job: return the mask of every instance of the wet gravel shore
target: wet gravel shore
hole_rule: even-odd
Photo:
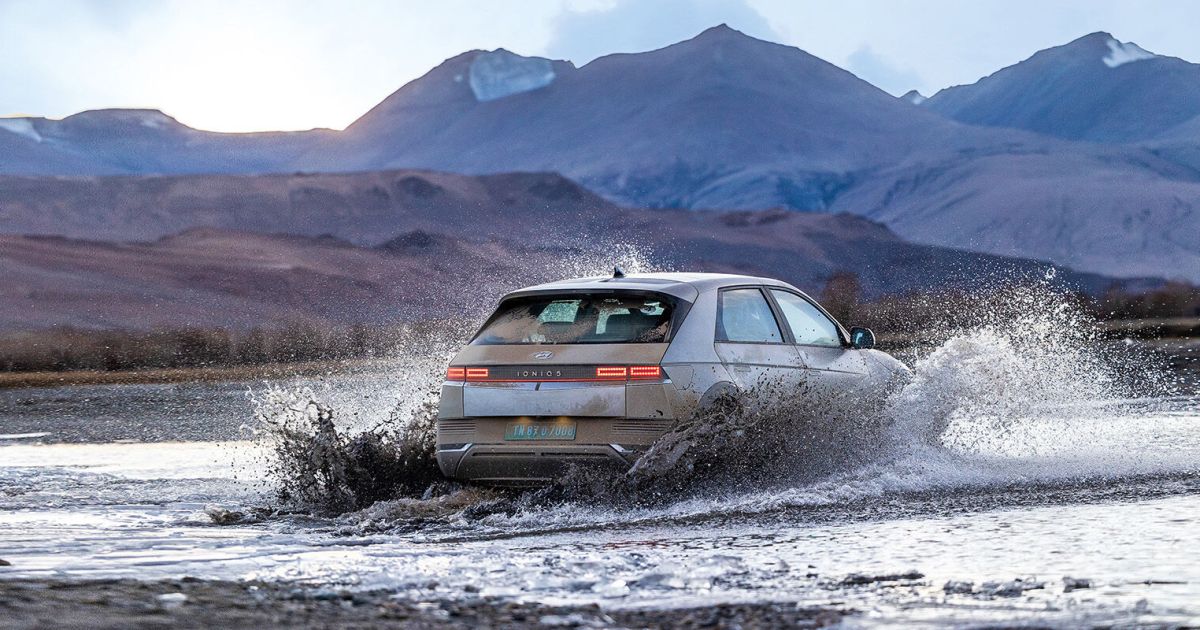
[[[801,608],[785,603],[725,604],[699,608],[665,609],[606,610],[596,606],[546,606],[480,598],[451,601],[415,601],[398,598],[388,591],[359,592],[307,589],[274,583],[208,581],[185,579],[142,583],[135,580],[73,581],[0,581],[0,625],[6,628],[87,628],[91,629],[142,628],[358,628],[598,627],[609,628],[692,628],[823,627],[839,623],[850,611],[833,608]]]

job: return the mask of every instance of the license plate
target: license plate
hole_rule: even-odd
[[[534,440],[574,440],[576,435],[576,422],[572,422],[532,423],[527,422],[511,423],[506,426],[505,440],[511,441]]]

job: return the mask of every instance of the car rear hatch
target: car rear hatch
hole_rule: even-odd
[[[660,362],[691,303],[666,293],[642,289],[608,288],[513,294],[504,299],[473,340],[453,359],[448,377],[462,381],[462,414],[467,417],[528,417],[613,418],[627,415],[627,386],[662,381]]]
[[[663,378],[658,366],[667,348],[667,343],[543,345],[534,347],[515,345],[468,346],[454,361],[463,367],[463,415],[471,417],[620,417],[627,415],[626,402],[627,386],[659,381]]]

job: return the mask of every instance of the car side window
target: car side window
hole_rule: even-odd
[[[797,344],[839,347],[842,343],[837,325],[815,306],[800,296],[786,291],[772,290],[772,294],[779,306]]]
[[[783,340],[779,326],[765,297],[759,289],[753,288],[723,290],[719,294],[716,337],[716,341],[755,343],[779,343]]]

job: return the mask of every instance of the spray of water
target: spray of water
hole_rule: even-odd
[[[930,326],[941,343],[912,359],[912,379],[874,397],[829,394],[807,395],[775,383],[725,399],[698,416],[684,420],[654,445],[628,473],[615,478],[579,470],[554,487],[518,494],[475,488],[463,489],[438,482],[432,455],[434,392],[447,359],[486,315],[481,309],[444,328],[429,328],[408,338],[395,408],[383,425],[355,433],[338,427],[334,412],[305,391],[269,390],[260,397],[259,420],[275,445],[277,482],[295,504],[333,512],[371,508],[343,517],[357,531],[404,527],[428,519],[502,527],[531,522],[564,526],[614,519],[685,516],[725,511],[753,511],[857,501],[872,496],[1116,474],[1135,474],[1179,467],[1160,458],[1152,465],[1121,450],[1128,424],[1103,422],[1127,413],[1121,405],[1136,395],[1161,394],[1167,383],[1117,349],[1103,346],[1091,321],[1070,297],[1043,281],[984,290],[967,312],[957,312]],[[573,254],[551,276],[600,274],[609,271],[614,255],[597,256],[586,269]],[[624,261],[630,271],[649,267],[637,257]],[[494,296],[475,300],[490,309]]]
[[[505,278],[483,269],[477,271],[481,282],[471,287],[456,287],[452,298],[461,305],[461,316],[418,323],[404,330],[397,343],[395,364],[388,371],[387,387],[390,410],[383,419],[365,413],[342,414],[312,387],[271,385],[251,395],[257,435],[269,460],[264,463],[276,495],[286,508],[333,514],[362,509],[384,500],[395,501],[391,509],[416,515],[429,509],[413,500],[434,499],[443,507],[461,505],[459,498],[447,500],[441,496],[460,489],[442,480],[435,461],[437,395],[448,360],[471,336],[494,306],[497,296],[529,284],[571,277],[605,275],[618,265],[629,274],[651,270],[646,249],[632,244],[617,244],[602,248],[565,246],[559,253],[539,259],[540,272],[533,277]],[[388,511],[382,507],[374,512],[373,520],[395,521],[380,515]],[[379,392],[362,392],[360,398],[377,401]],[[486,494],[473,491],[455,494],[479,499]]]
[[[869,461],[881,436],[882,405],[887,393],[864,399],[857,390],[838,391],[780,379],[762,382],[746,390],[723,392],[708,406],[683,419],[647,450],[627,472],[615,476],[590,469],[571,470],[542,494],[558,501],[586,502],[620,508],[660,506],[695,496],[710,496],[726,492],[731,485],[743,488],[789,487],[822,478],[831,472]]]
[[[970,324],[942,331],[945,341],[928,355],[916,360],[913,379],[891,402],[891,411],[898,433],[961,449],[982,446],[983,441],[1004,442],[1010,439],[1008,428],[1021,421],[1053,415],[1060,410],[1074,408],[1092,401],[1126,397],[1130,392],[1117,374],[1122,358],[1102,350],[1093,321],[1045,283],[1011,287],[998,293],[988,302],[973,310]]]
[[[255,416],[261,428],[271,465],[266,468],[274,483],[278,498],[287,506],[311,509],[323,513],[338,513],[367,507],[378,501],[400,496],[419,495],[440,478],[433,462],[436,413],[436,398],[427,396],[417,409],[406,418],[398,417],[371,430],[355,432],[338,429],[334,409],[320,401],[309,388],[291,389],[269,386],[255,401]]]
[[[1145,439],[1176,413],[1161,406],[1173,393],[1174,379],[1122,344],[1104,343],[1083,307],[1069,294],[1052,287],[1048,281],[989,288],[971,304],[929,324],[937,345],[912,357],[912,375],[908,382],[880,397],[874,407],[857,398],[787,396],[755,409],[739,404],[680,425],[655,446],[631,472],[618,488],[638,491],[619,493],[612,512],[586,512],[592,522],[670,518],[819,506],[869,504],[878,498],[1003,488],[1106,482],[1121,477],[1195,474],[1200,444],[1158,443]],[[580,511],[567,507],[542,506],[535,522],[576,526]],[[1195,400],[1168,403],[1193,406],[1179,421],[1194,417]],[[509,524],[493,514],[490,523],[502,527]],[[588,506],[596,506],[595,497],[585,493]],[[774,453],[767,463],[753,457]],[[779,426],[789,429],[781,442]],[[748,453],[755,467],[745,468]],[[748,392],[754,398],[770,392]],[[535,519],[517,516],[525,524]]]

